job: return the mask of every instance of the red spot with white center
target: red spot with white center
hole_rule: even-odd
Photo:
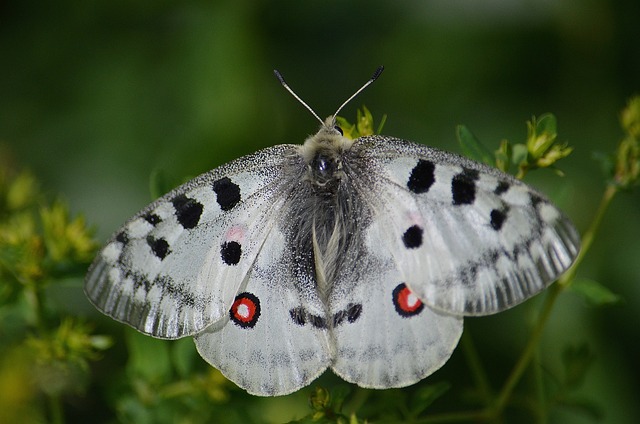
[[[403,317],[410,317],[418,314],[424,309],[424,305],[420,299],[403,283],[401,283],[393,290],[392,299],[394,306],[399,315]]]
[[[260,303],[258,298],[251,293],[246,292],[238,295],[235,299],[230,310],[230,318],[234,323],[243,328],[253,328],[257,322],[260,315]]]

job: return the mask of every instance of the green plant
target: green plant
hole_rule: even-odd
[[[82,277],[98,246],[81,216],[72,217],[63,201],[48,202],[40,191],[35,177],[27,171],[15,172],[13,163],[5,159],[0,162],[0,402],[1,422],[121,421],[135,423],[188,422],[254,422],[302,417],[295,422],[341,423],[380,422],[440,423],[451,422],[504,422],[510,410],[522,411],[536,422],[544,422],[553,408],[575,408],[596,419],[600,416],[597,400],[583,398],[575,394],[596,359],[588,344],[571,344],[559,348],[564,370],[558,375],[548,375],[537,359],[542,334],[559,297],[572,292],[596,306],[612,305],[621,299],[598,282],[579,277],[577,272],[591,247],[606,212],[617,193],[637,186],[640,169],[640,97],[632,99],[621,115],[625,136],[612,155],[600,157],[607,182],[599,207],[583,236],[583,247],[573,267],[546,291],[542,305],[533,304],[535,312],[524,347],[497,389],[492,384],[497,378],[489,375],[471,334],[465,331],[459,348],[464,352],[465,368],[471,381],[462,388],[459,382],[430,377],[411,388],[380,391],[359,389],[327,374],[307,389],[283,398],[263,399],[249,396],[201,361],[190,338],[171,342],[151,339],[119,324],[96,333],[95,328],[110,321],[91,322],[69,311],[53,294],[70,286],[80,297]],[[495,153],[483,146],[464,125],[456,128],[460,143],[466,155],[515,173],[520,179],[535,169],[553,167],[573,149],[557,141],[556,118],[547,113],[528,122],[528,136],[522,144],[502,141]],[[354,126],[341,119],[340,123],[350,137],[372,134],[374,126],[370,111],[362,109]],[[455,399],[456,407],[447,413],[436,405],[446,398]],[[523,389],[520,384],[527,373],[532,373],[534,383]],[[108,351],[111,359],[97,362],[112,345],[121,345]],[[86,410],[77,406],[82,402],[92,406]]]
[[[96,245],[81,216],[72,218],[66,205],[61,201],[46,202],[33,175],[27,171],[16,172],[8,161],[4,160],[0,165],[0,322],[0,409],[5,422],[63,422],[62,397],[83,394],[91,378],[89,363],[99,358],[101,352],[111,345],[110,337],[93,334],[93,325],[79,318],[66,315],[58,305],[46,296],[63,286],[70,279],[79,280],[95,252]]]

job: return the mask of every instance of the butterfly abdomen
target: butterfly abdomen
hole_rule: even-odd
[[[306,168],[304,178],[290,187],[291,193],[287,207],[287,220],[282,224],[290,229],[284,232],[292,235],[291,244],[297,258],[302,259],[305,264],[302,273],[313,272],[319,294],[326,300],[338,275],[354,272],[361,243],[359,234],[363,234],[362,223],[366,221],[367,209],[354,186],[357,170],[352,167],[354,154],[351,148],[353,142],[337,133],[327,129],[308,139],[306,143],[299,148],[299,154],[290,165],[292,169]]]

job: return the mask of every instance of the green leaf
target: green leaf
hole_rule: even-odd
[[[387,115],[385,114],[384,114],[381,119],[380,123],[376,131],[376,134],[381,134],[387,119]]]
[[[477,161],[487,164],[491,166],[495,166],[495,159],[493,153],[482,144],[465,125],[458,125],[456,128],[456,135],[459,143],[465,156]]]
[[[156,199],[167,193],[178,186],[194,178],[196,176],[190,175],[185,175],[182,179],[173,177],[164,170],[162,169],[155,169],[151,171],[149,178],[149,188],[152,199]]]
[[[521,163],[526,163],[527,159],[528,151],[526,144],[517,143],[512,146],[513,158],[512,163],[518,165],[523,164]]]
[[[437,399],[445,393],[451,388],[451,384],[448,382],[439,382],[428,386],[420,387],[412,397],[411,406],[411,412],[412,416],[417,417],[433,403]]]
[[[151,411],[142,404],[134,395],[126,394],[126,395],[118,399],[116,407],[120,422],[138,423],[142,424],[153,423],[153,419]]]
[[[331,396],[332,402],[331,400],[333,410],[337,412],[341,411],[344,403],[350,394],[351,394],[352,390],[351,386],[343,384],[339,384],[331,389]]]
[[[606,306],[619,303],[623,300],[622,297],[614,293],[604,286],[596,281],[588,279],[584,279],[576,279],[571,285],[571,290],[580,295],[592,306]]]
[[[583,343],[577,346],[572,345],[565,347],[562,353],[562,360],[564,367],[565,374],[564,383],[567,388],[575,388],[581,385],[589,368],[594,361],[595,357],[587,343]]]
[[[171,356],[177,373],[183,378],[187,378],[193,370],[195,364],[199,357],[193,341],[191,337],[178,340],[172,343]]]
[[[560,400],[559,404],[565,407],[581,413],[591,418],[595,422],[603,422],[606,416],[602,407],[593,400],[580,397],[568,396]]]
[[[553,114],[549,113],[545,113],[539,117],[536,121],[536,131],[538,134],[546,132],[553,135],[557,134],[557,122],[556,118]]]
[[[160,169],[153,169],[149,177],[149,188],[151,196],[154,199],[160,197],[171,189],[166,172]]]
[[[168,342],[150,337],[131,329],[126,329],[126,340],[129,353],[129,359],[127,365],[127,372],[132,376],[139,376],[146,380],[155,382],[166,381],[170,378],[171,372],[171,366]]]
[[[610,154],[605,153],[600,151],[594,151],[592,154],[592,159],[596,161],[599,165],[603,174],[607,180],[607,182],[612,182],[615,171],[615,162],[614,157]]]
[[[499,148],[495,152],[495,166],[500,170],[504,172],[508,173],[512,163],[512,155],[513,155],[511,143],[507,140],[503,139],[500,144]]]

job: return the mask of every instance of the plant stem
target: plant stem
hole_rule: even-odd
[[[469,331],[466,331],[462,333],[461,344],[470,370],[483,401],[486,405],[490,402],[493,396],[493,392],[490,386],[487,375],[483,367]]]
[[[51,415],[51,422],[54,424],[64,424],[64,417],[61,402],[59,396],[55,395],[48,395],[49,410]]]
[[[519,381],[530,362],[550,315],[556,300],[563,289],[564,288],[557,284],[550,287],[542,310],[532,331],[526,346],[508,378],[499,394],[493,407],[494,412],[497,417],[504,409],[513,390]]]
[[[534,367],[534,381],[536,393],[537,411],[536,424],[548,424],[548,412],[547,414],[548,404],[544,387],[544,382],[542,372],[542,367],[538,365]],[[533,359],[537,365],[541,363],[540,346],[538,345],[535,350]]]
[[[582,238],[582,246],[573,264],[567,272],[559,278],[558,283],[550,287],[542,310],[532,331],[526,346],[499,394],[493,406],[492,411],[494,416],[498,416],[504,409],[515,387],[520,380],[530,361],[535,351],[547,322],[551,314],[554,305],[560,293],[569,285],[576,275],[576,271],[592,244],[596,233],[609,206],[615,195],[619,191],[617,187],[613,185],[608,185],[604,192],[598,209],[588,229],[584,234]]]
[[[589,250],[593,242],[595,236],[601,224],[603,218],[611,202],[617,193],[618,191],[618,187],[611,184],[606,187],[595,215],[588,229],[584,233],[582,237],[582,246],[573,264],[570,268],[558,281],[563,286],[568,285],[574,278],[578,268],[584,257]]]

